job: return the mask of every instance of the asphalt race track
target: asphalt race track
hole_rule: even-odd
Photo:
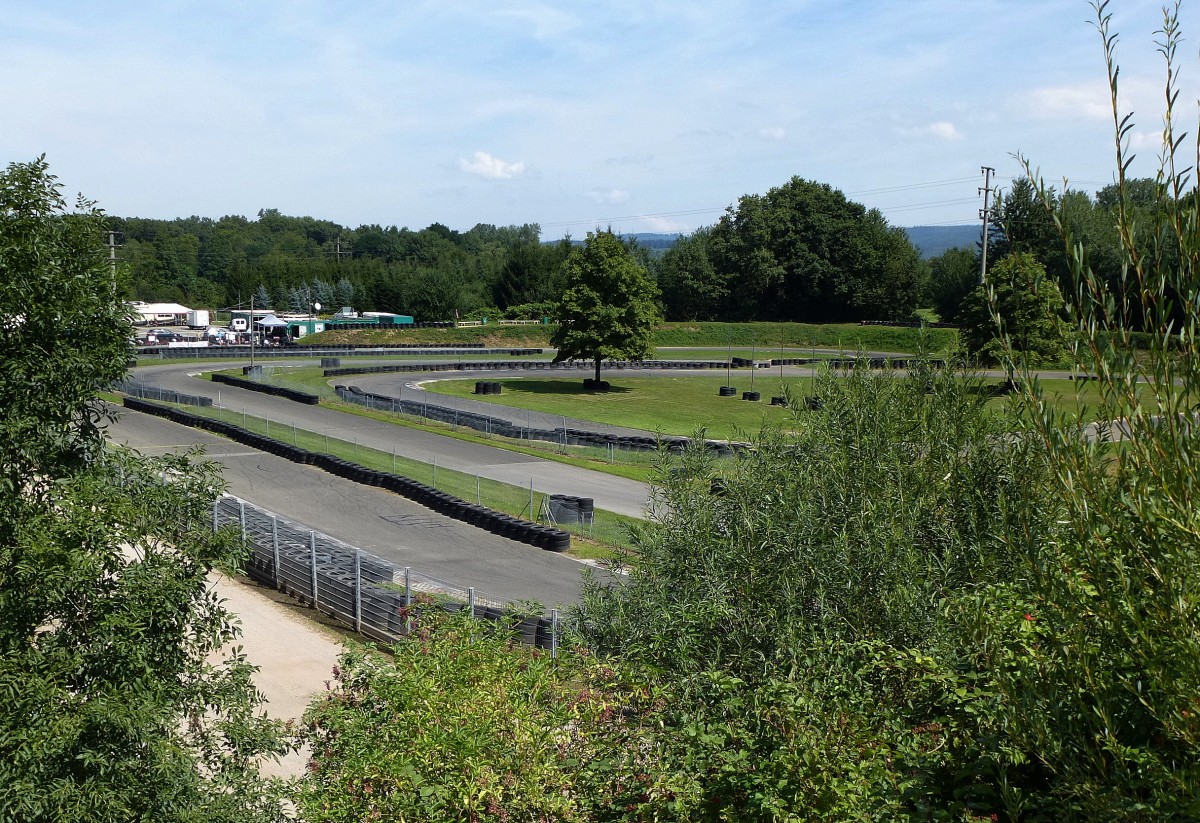
[[[284,426],[295,425],[300,428],[389,453],[394,449],[396,454],[465,473],[499,481],[521,488],[528,488],[531,482],[536,492],[593,498],[597,508],[635,517],[643,516],[649,489],[642,483],[539,458],[343,413],[318,406],[311,406],[190,376],[200,371],[235,367],[239,363],[202,365],[175,362],[167,365],[138,368],[136,376],[149,384],[190,394],[219,398],[222,406],[236,412],[244,410],[249,415],[267,418]]]
[[[504,538],[434,512],[399,495],[339,478],[326,472],[253,449],[218,436],[138,412],[120,410],[120,420],[109,428],[113,440],[150,455],[202,445],[208,458],[220,463],[231,493],[279,515],[421,573],[461,586],[474,586],[479,596],[495,601],[536,600],[548,607],[578,603],[584,565],[567,557]]]

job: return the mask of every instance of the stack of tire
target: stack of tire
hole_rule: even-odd
[[[567,524],[591,522],[594,516],[594,499],[561,494],[559,495],[550,495],[548,503],[551,518],[554,522]]]
[[[500,395],[502,392],[502,387],[500,383],[495,381],[476,381],[474,393],[477,395]]]
[[[609,381],[599,380],[599,381],[593,378],[585,378],[583,381],[584,389],[590,391],[608,392],[611,388]]]

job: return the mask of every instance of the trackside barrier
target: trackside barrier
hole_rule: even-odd
[[[290,460],[319,468],[357,483],[379,487],[408,498],[432,510],[506,538],[556,552],[566,551],[570,546],[570,533],[555,528],[514,517],[477,504],[473,504],[402,475],[374,470],[329,454],[317,453],[254,433],[234,424],[136,398],[125,396],[122,401],[126,408],[166,418],[178,423],[218,433],[237,441]]]
[[[474,587],[463,587],[398,565],[230,495],[223,495],[213,504],[211,530],[233,529],[249,550],[244,568],[250,576],[354,627],[357,632],[385,641],[399,640],[412,631],[413,621],[428,610],[465,611],[472,619],[492,621],[522,643],[549,649],[552,657],[557,656],[562,626],[557,608],[550,608],[548,616],[533,614],[524,609],[507,609],[498,599],[479,594]]]
[[[296,358],[315,358],[335,356],[391,356],[399,354],[417,354],[433,356],[460,356],[467,352],[477,355],[509,353],[513,348],[485,348],[481,343],[449,343],[437,345],[406,343],[374,344],[367,346],[310,346],[254,347],[253,352],[249,345],[176,348],[161,346],[142,347],[137,350],[138,355],[158,355],[166,359],[227,358],[248,358],[252,355],[257,359]],[[543,348],[519,349],[523,354],[542,354]]]
[[[522,361],[485,361],[442,363],[414,363],[349,367],[323,370],[323,376],[328,377],[368,374],[450,371],[515,370],[574,370],[593,367],[594,363],[572,360],[558,362],[543,360],[526,360]],[[728,364],[722,361],[677,360],[649,360],[645,361],[604,361],[604,369],[648,369],[683,370],[725,369]],[[541,353],[541,350],[515,350],[508,350],[509,355],[518,356],[524,354]]]
[[[212,381],[229,385],[249,390],[268,394],[310,405],[319,405],[319,395],[302,392],[284,387],[256,382],[257,381],[214,372],[211,376]]]
[[[557,609],[549,617],[524,615],[505,609],[500,601],[480,595],[473,587],[465,588],[403,567],[231,496],[222,496],[215,505],[212,522],[214,531],[224,527],[237,527],[250,552],[244,568],[249,576],[333,617],[365,635],[388,642],[404,638],[421,609],[438,608],[450,611],[468,610],[473,617],[506,624],[523,643],[557,651],[558,637]]]
[[[209,407],[213,406],[213,399],[208,397],[185,394],[172,390],[152,386],[136,380],[124,380],[113,384],[111,388],[124,394],[141,398],[194,406]]]
[[[547,429],[518,425],[509,420],[429,403],[395,398],[364,392],[356,387],[335,386],[338,397],[346,401],[376,410],[422,417],[448,424],[464,426],[487,434],[516,439],[536,440],[575,446],[588,446],[649,452],[657,451],[660,445],[673,452],[682,451],[690,442],[689,438],[674,436],[653,437],[608,435],[586,430],[562,427]],[[706,446],[718,456],[729,456],[745,445],[720,441],[706,441]]]

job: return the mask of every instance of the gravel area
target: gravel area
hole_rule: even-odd
[[[269,589],[247,581],[215,573],[210,578],[213,588],[224,601],[227,608],[237,616],[241,625],[241,635],[225,649],[241,646],[248,662],[260,668],[253,680],[266,699],[265,710],[272,717],[284,720],[293,719],[299,721],[312,699],[325,691],[338,656],[343,650],[342,635],[320,623],[310,610]],[[303,773],[308,757],[307,750],[300,750],[278,761],[264,763],[262,771],[271,776],[296,777]]]

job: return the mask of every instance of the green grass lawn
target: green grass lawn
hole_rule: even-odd
[[[707,437],[717,439],[742,439],[759,430],[764,424],[791,425],[790,413],[786,408],[769,406],[770,396],[782,394],[780,376],[758,369],[753,376],[753,389],[761,394],[760,402],[743,401],[740,393],[751,390],[751,371],[743,369],[732,372],[731,383],[739,391],[735,397],[718,397],[718,389],[726,384],[725,377],[632,377],[610,372],[603,375],[612,385],[612,391],[601,393],[585,391],[579,378],[522,378],[500,379],[504,394],[485,396],[493,403],[666,434],[687,436],[703,428]],[[474,397],[474,380],[437,380],[424,384],[429,391],[459,397]],[[796,396],[811,394],[811,378],[788,378],[784,382]]]

